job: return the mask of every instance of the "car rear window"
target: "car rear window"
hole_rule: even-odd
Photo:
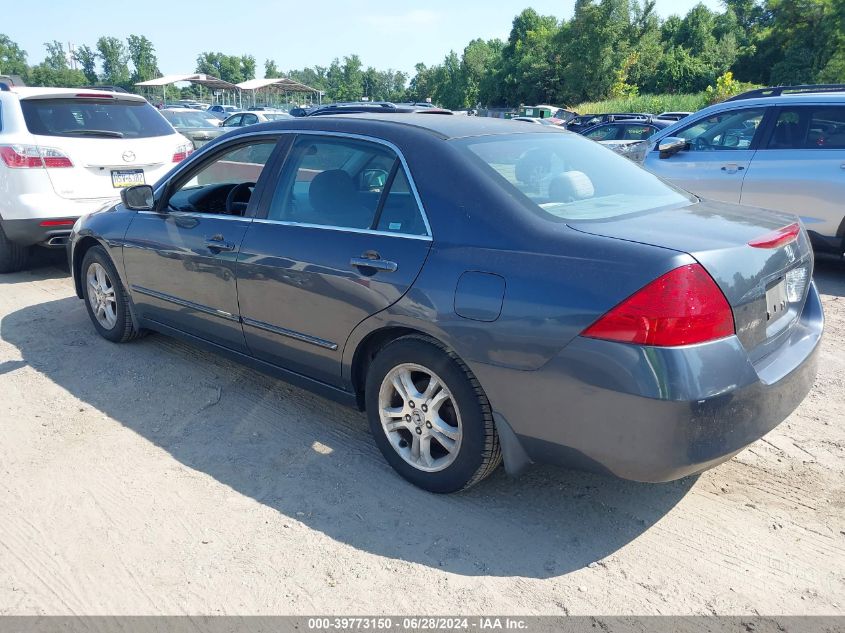
[[[141,138],[170,135],[174,133],[172,128],[150,104],[143,102],[114,99],[70,98],[58,99],[21,99],[21,106],[28,131],[36,135],[66,137]]]
[[[520,193],[542,217],[555,221],[604,219],[690,203],[694,198],[666,184],[655,176],[599,144],[572,133],[561,132],[544,134],[523,134],[468,138],[454,141],[487,167],[492,177],[511,190]]]

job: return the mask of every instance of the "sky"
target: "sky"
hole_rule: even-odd
[[[389,3],[364,0],[351,1],[331,0],[308,1],[254,0],[243,2],[228,0],[145,0],[141,3],[128,0],[49,0],[38,2],[19,0],[0,0],[0,14],[11,18],[0,25],[0,30],[27,51],[29,64],[37,64],[44,58],[44,42],[56,39],[66,44],[93,46],[102,34],[125,38],[131,33],[148,36],[155,46],[161,71],[166,74],[194,73],[197,54],[204,51],[219,51],[230,55],[252,54],[257,60],[257,77],[263,77],[264,59],[274,59],[281,71],[318,65],[327,67],[334,58],[358,53],[364,65],[383,69],[392,68],[413,74],[415,63],[439,63],[452,48],[459,53],[474,37],[507,39],[513,18],[529,5],[540,13],[568,19],[573,15],[574,0],[430,0]],[[657,0],[657,12],[664,17],[685,14],[699,0]],[[702,0],[710,9],[721,9],[720,0]]]

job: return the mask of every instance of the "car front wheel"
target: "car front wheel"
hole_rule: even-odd
[[[81,266],[83,294],[88,313],[95,328],[102,337],[113,342],[123,343],[138,338],[143,332],[134,327],[131,316],[128,297],[110,257],[102,247],[96,246],[86,252]]]
[[[411,336],[398,339],[385,346],[374,358],[368,370],[365,397],[369,423],[377,444],[386,459],[400,475],[412,483],[430,492],[449,493],[468,488],[488,476],[501,463],[501,453],[489,403],[481,387],[467,366],[453,353],[435,341],[421,336]]]

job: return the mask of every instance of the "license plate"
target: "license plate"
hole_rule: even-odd
[[[785,280],[780,280],[778,283],[766,290],[767,321],[771,323],[787,314],[789,307],[787,292],[787,285]]]
[[[135,170],[112,170],[111,173],[113,188],[123,188],[145,184],[145,180],[144,171],[140,169]]]

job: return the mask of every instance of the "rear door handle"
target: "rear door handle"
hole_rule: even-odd
[[[233,251],[235,250],[235,244],[225,241],[224,236],[219,234],[205,240],[205,247],[214,252]]]
[[[361,257],[353,257],[350,261],[350,265],[357,268],[366,268],[383,272],[395,272],[398,268],[398,263],[382,259],[377,253],[368,252]]]
[[[721,170],[728,173],[736,173],[739,171],[743,171],[746,167],[733,164],[729,164],[721,167]]]

